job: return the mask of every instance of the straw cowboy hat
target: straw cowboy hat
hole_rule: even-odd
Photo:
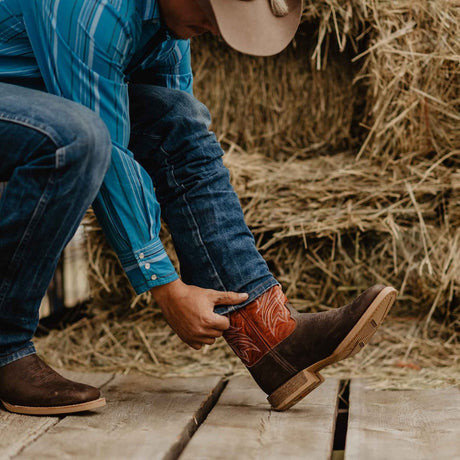
[[[302,0],[197,0],[213,22],[217,25],[222,36],[229,45],[242,53],[260,56],[267,56],[279,53],[290,43],[299,25],[302,12]]]

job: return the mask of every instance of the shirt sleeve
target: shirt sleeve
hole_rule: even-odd
[[[26,28],[43,78],[49,92],[83,104],[97,113],[105,122],[110,132],[113,146],[111,164],[93,206],[99,221],[110,243],[117,253],[121,263],[135,291],[141,293],[155,286],[168,283],[179,278],[159,238],[160,224],[160,209],[151,180],[146,172],[134,159],[128,148],[130,129],[127,86],[123,70],[132,55],[141,30],[141,20],[136,11],[136,0],[109,3],[104,0],[76,0],[72,2],[61,0],[43,0],[39,1],[21,0]]]
[[[191,67],[190,40],[178,40],[169,38],[161,44],[163,48],[159,54],[160,58],[154,57],[147,59],[142,63],[141,70],[132,76],[132,81],[142,83],[155,85],[188,92],[189,94],[193,94],[193,75]]]

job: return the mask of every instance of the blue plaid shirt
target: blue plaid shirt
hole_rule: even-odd
[[[151,83],[192,93],[192,78],[189,41],[172,39],[161,25],[158,0],[0,0],[0,78],[16,81],[43,79],[49,92],[83,104],[97,113],[105,122],[110,132],[113,146],[112,162],[94,206],[103,227],[137,293],[144,292],[152,287],[170,282],[178,278],[159,238],[160,222],[160,209],[151,180],[127,148],[130,134],[127,81],[131,72],[142,69],[151,69]]]

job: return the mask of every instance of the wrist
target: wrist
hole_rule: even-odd
[[[153,287],[150,290],[155,300],[155,301],[159,302],[163,299],[173,297],[181,288],[183,284],[179,278],[175,280],[165,284]]]

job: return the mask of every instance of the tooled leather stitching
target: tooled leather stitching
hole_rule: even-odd
[[[260,296],[253,305],[232,314],[233,325],[223,334],[229,344],[248,368],[256,364],[274,348],[279,342],[279,335],[282,342],[292,333],[296,326],[296,322],[286,306],[287,300],[281,289],[272,288]],[[280,355],[275,352],[271,354],[272,358],[276,362],[288,372],[296,372],[294,368]],[[260,322],[251,320],[252,315],[256,316]]]
[[[239,358],[245,363],[250,362],[249,353],[251,351],[262,353],[262,352],[255,344],[248,335],[243,332],[241,327],[230,326],[230,328],[225,331],[225,337],[228,342]]]
[[[291,318],[289,310],[283,305],[287,302],[287,300],[282,291],[278,289],[272,289],[262,294],[257,300],[256,306],[257,304],[256,312],[260,317],[264,325],[269,331],[273,337],[277,336],[277,330],[282,323],[289,323]],[[280,309],[280,302],[282,306]]]
[[[262,334],[260,334],[257,327],[244,310],[240,312],[252,330],[263,343],[267,347],[267,351],[260,356],[256,361],[250,365],[246,365],[249,369],[259,362],[262,358],[268,354],[271,354],[275,361],[281,366],[289,373],[298,371],[288,362],[272,348],[270,346],[267,342]],[[286,337],[283,341],[287,338]]]

